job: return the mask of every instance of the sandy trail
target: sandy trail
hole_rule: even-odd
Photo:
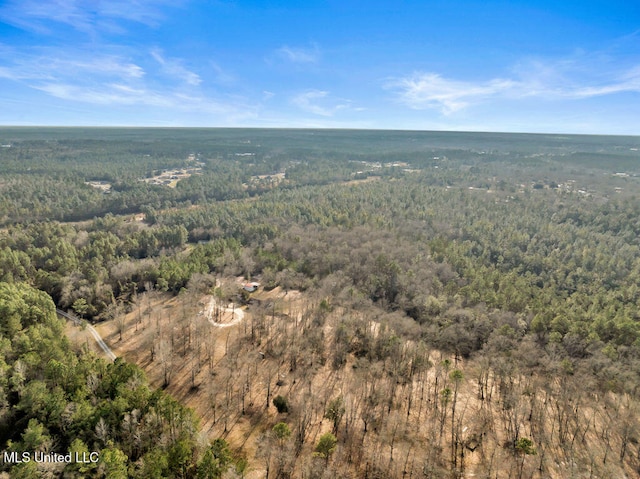
[[[104,341],[97,330],[90,324],[71,314],[56,308],[56,312],[61,316],[72,321],[76,326],[81,327],[83,324],[94,338],[97,343],[111,361],[115,361],[117,357],[110,348]]]

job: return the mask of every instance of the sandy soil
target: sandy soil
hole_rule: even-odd
[[[205,297],[206,307],[199,314],[204,315],[206,318],[214,327],[225,328],[233,326],[241,322],[244,318],[245,314],[243,310],[237,307],[232,303],[226,307],[222,307],[218,310],[216,310],[217,302],[213,296],[209,296],[207,301]],[[216,312],[218,317],[213,317]]]

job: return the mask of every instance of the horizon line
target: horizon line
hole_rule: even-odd
[[[418,133],[443,133],[476,134],[537,135],[548,135],[559,136],[563,135],[578,136],[602,136],[625,137],[640,137],[640,133],[636,134],[610,133],[584,133],[540,131],[516,131],[482,130],[413,129],[399,128],[365,128],[333,127],[293,127],[285,126],[279,127],[267,126],[157,126],[147,125],[20,125],[0,124],[0,129],[8,128],[13,129],[42,129],[46,128],[57,129],[67,128],[74,129],[120,129],[175,130],[195,130],[199,129],[220,130],[285,130],[312,131],[351,131],[355,132],[378,131]]]

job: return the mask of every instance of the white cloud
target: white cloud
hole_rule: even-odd
[[[622,73],[604,78],[596,78],[577,75],[574,71],[577,67],[568,63],[546,64],[539,62],[530,62],[526,68],[519,67],[517,78],[497,78],[477,82],[446,78],[436,73],[430,72],[417,73],[404,77],[392,79],[385,84],[385,88],[395,92],[399,102],[413,109],[435,109],[446,115],[451,115],[465,108],[487,101],[501,99],[509,99],[538,98],[542,100],[575,100],[626,92],[640,92],[640,66]]]
[[[240,121],[257,116],[257,106],[250,104],[243,99],[219,100],[201,95],[189,95],[179,91],[161,91],[143,87],[139,88],[121,84],[107,84],[96,86],[90,86],[67,83],[45,83],[35,88],[56,98],[93,105],[122,106],[138,106],[151,107],[176,112],[183,112],[202,115],[215,115],[223,117],[230,121]]]
[[[388,88],[398,91],[400,101],[411,108],[416,109],[434,108],[441,110],[445,114],[450,114],[466,107],[471,103],[512,90],[515,86],[514,81],[503,79],[496,79],[486,82],[476,83],[446,79],[436,73],[416,73],[414,75],[389,82]]]
[[[229,85],[233,84],[237,82],[237,78],[231,73],[223,68],[213,61],[208,61],[211,68],[215,73],[211,78],[215,83],[223,85]]]
[[[17,81],[38,78],[42,78],[42,73],[35,71],[29,71],[26,69],[20,68],[20,69],[5,67],[0,66],[0,78]]]
[[[616,81],[606,84],[595,86],[586,86],[574,89],[576,90],[570,93],[577,98],[586,98],[596,96],[600,96],[625,92],[640,92],[640,66],[627,72]]]
[[[285,45],[276,50],[276,55],[281,58],[294,63],[315,63],[319,60],[320,54],[318,47],[315,44],[312,48],[292,47]]]
[[[329,92],[321,90],[314,89],[295,95],[291,100],[294,105],[307,112],[326,117],[330,117],[339,111],[350,107],[350,102],[346,100],[338,100],[338,104],[336,101],[329,98]]]
[[[140,104],[156,106],[171,106],[170,101],[166,98],[156,94],[151,93],[143,89],[136,89],[126,85],[110,84],[90,86],[67,83],[45,83],[35,87],[38,90],[43,91],[54,97],[66,100],[71,100],[77,102],[82,102],[97,105],[127,105]]]
[[[115,55],[95,53],[89,53],[77,50],[59,50],[50,48],[26,49],[18,50],[5,47],[1,52],[6,61],[4,66],[0,66],[0,77],[16,81],[23,80],[55,81],[60,78],[76,78],[83,76],[90,80],[97,77],[126,79],[130,81],[143,78],[146,73],[142,67],[125,58]]]
[[[64,72],[68,74],[72,72],[78,72],[115,77],[120,77],[132,79],[137,79],[142,78],[145,74],[144,69],[138,65],[116,56],[108,55],[86,60],[77,60],[68,58],[62,59],[56,59],[52,61],[52,67],[59,72]]]
[[[199,85],[202,81],[199,75],[185,68],[180,60],[164,58],[160,50],[158,48],[151,51],[152,56],[161,66],[163,71],[167,74],[183,82],[193,86]]]
[[[171,6],[175,7],[183,2],[176,0],[97,0],[89,2],[82,0],[10,0],[0,7],[0,20],[15,26],[40,33],[51,34],[57,24],[65,24],[79,31],[87,33],[94,33],[102,31],[117,32],[123,32],[122,21],[134,22],[154,27],[158,25],[165,17],[161,7]]]
[[[119,18],[151,26],[156,26],[165,18],[165,14],[161,10],[162,7],[170,6],[177,7],[184,3],[183,0],[100,0],[96,15],[112,18]]]
[[[226,121],[237,123],[256,116],[259,109],[259,101],[252,102],[241,96],[234,96],[231,92],[220,94],[207,93],[201,86],[200,76],[186,69],[179,60],[164,57],[160,51],[152,51],[153,62],[143,62],[149,58],[141,58],[144,67],[127,57],[91,51],[48,48],[17,49],[0,45],[0,79],[15,82],[66,102],[70,105],[107,106],[136,106],[149,107],[149,114],[157,110],[161,116],[171,111],[194,114],[194,118],[222,118]]]

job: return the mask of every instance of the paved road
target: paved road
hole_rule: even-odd
[[[56,309],[56,312],[61,316],[67,319],[72,321],[75,325],[79,326],[84,325],[95,339],[97,343],[109,358],[114,362],[117,357],[101,337],[97,330],[91,325],[85,321],[59,309]]]

